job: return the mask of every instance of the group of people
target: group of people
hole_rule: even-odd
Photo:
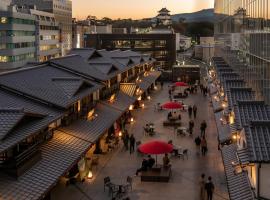
[[[130,137],[127,131],[128,130],[125,130],[123,134],[122,138],[124,145],[125,149],[130,151],[130,155],[131,154],[135,151],[135,144],[136,140],[133,134],[130,135]]]
[[[151,169],[152,169],[153,165],[154,167],[155,162],[154,158],[151,157],[151,155],[148,155],[148,159],[144,158],[142,161],[141,167],[140,168],[136,170],[136,177],[139,173],[140,172],[147,171]],[[170,161],[170,160],[167,153],[166,153],[163,158],[163,167],[169,167],[171,166]]]
[[[208,90],[208,88],[202,84],[200,84],[200,89],[201,93],[205,96],[207,96]]]
[[[173,119],[177,120],[175,119],[180,120],[181,120],[181,114],[176,112],[175,110],[173,113],[170,111],[167,116],[168,121],[169,120]]]
[[[210,176],[209,176],[207,181],[205,181],[205,174],[201,174],[200,181],[199,179],[200,193],[200,200],[205,200],[205,197],[207,197],[206,200],[211,200],[213,199],[213,195],[215,187],[212,181],[212,177]]]
[[[197,116],[197,107],[194,103],[193,108],[190,104],[190,106],[188,106],[188,112],[189,118],[192,118],[192,113],[194,117],[195,120]]]
[[[152,155],[148,155],[148,159],[146,159],[144,158],[142,162],[141,166],[138,170],[137,168],[136,175],[137,176],[139,172],[146,171],[150,169],[154,166],[155,162],[155,160],[150,156]]]
[[[202,156],[205,156],[208,150],[207,146],[207,142],[205,136],[202,137],[198,136],[195,138],[195,142],[198,156],[200,153],[200,149],[201,151]]]

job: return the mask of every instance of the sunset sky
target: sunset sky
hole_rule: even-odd
[[[214,4],[214,0],[72,0],[73,6],[73,17],[80,18],[80,19],[84,18],[88,15],[92,15],[98,17],[98,18],[107,17],[114,19],[119,18],[129,18],[138,19],[156,16],[157,11],[163,7],[167,7],[171,12],[171,14],[175,14],[188,12],[192,12],[207,8],[213,8]]]

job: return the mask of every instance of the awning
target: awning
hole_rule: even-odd
[[[152,72],[148,72],[148,76],[145,76],[141,77],[141,81],[139,81],[138,86],[138,87],[144,91],[145,91],[158,79],[161,74],[161,72],[159,71],[150,71]]]
[[[78,162],[81,157],[90,147],[91,143],[85,141],[69,135],[62,133],[58,131],[55,131],[54,137],[47,143],[41,146],[42,159],[37,163],[30,169],[21,176],[17,180],[8,176],[4,174],[0,174],[0,199],[27,200],[32,199],[30,200],[42,199],[51,189],[57,182],[59,178],[65,174],[72,166]]]
[[[136,88],[137,90],[137,85],[134,83],[120,83],[120,91],[121,91],[126,94],[132,97],[135,96]]]
[[[223,118],[223,112],[221,111],[222,112],[218,112],[213,115],[215,115],[215,119],[218,132],[218,139],[221,144],[231,140],[232,136],[232,131],[231,133],[230,125],[228,124],[222,124],[221,120],[219,119]]]
[[[232,144],[232,145],[225,146],[221,149],[224,166],[227,183],[228,190],[230,198],[230,200],[253,200],[255,199],[252,191],[250,183],[248,177],[247,172],[243,171],[238,173],[235,172],[235,165],[234,167],[232,163],[236,163],[238,162],[236,145]]]
[[[116,109],[122,112],[123,113],[128,110],[130,105],[135,104],[133,103],[137,100],[135,99],[137,98],[129,96],[121,91],[116,94],[115,99],[113,102],[105,101],[103,101],[101,102]]]
[[[112,107],[105,104],[98,103],[95,108],[94,114],[95,116],[93,120],[80,119],[70,125],[66,127],[63,127],[58,130],[60,130],[68,134],[82,139],[90,142],[94,143],[107,131],[122,114],[122,111],[116,109]]]
[[[233,87],[226,91],[229,107],[231,110],[237,103],[237,101],[246,100],[255,100],[255,94],[252,90],[251,88],[242,88],[244,87],[238,88]]]

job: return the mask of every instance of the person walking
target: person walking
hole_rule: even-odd
[[[205,156],[207,151],[207,142],[204,136],[203,136],[201,140],[201,151],[203,156]]]
[[[203,84],[200,84],[200,92],[203,93]]]
[[[190,119],[192,116],[192,107],[190,106],[188,106],[188,113]]]
[[[205,183],[206,185],[205,178],[205,174],[203,174],[205,173],[201,174],[199,181],[200,192],[199,196],[200,194],[200,200],[204,200],[205,198]]]
[[[199,136],[197,136],[194,141],[195,141],[197,153],[197,155],[200,155],[200,151],[201,139]]]
[[[189,132],[191,136],[193,134],[194,122],[195,121],[191,120],[189,122]]]
[[[135,138],[133,134],[132,133],[129,139],[130,147],[130,154],[134,152],[135,144]]]
[[[129,135],[126,129],[123,136],[123,140],[124,146],[127,152],[128,148],[129,139]]]
[[[207,127],[207,124],[205,120],[203,120],[200,127],[201,133],[201,137],[205,136],[205,132]]]
[[[207,200],[212,200],[213,198],[213,193],[215,188],[213,182],[212,181],[212,177],[210,176],[209,175],[207,183],[205,185],[205,189],[207,193]]]
[[[192,110],[193,110],[194,120],[196,118],[197,112],[197,107],[194,103]]]

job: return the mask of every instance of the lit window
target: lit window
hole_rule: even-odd
[[[1,16],[0,21],[2,24],[6,24],[7,22],[7,18],[6,17],[2,17]]]
[[[0,62],[7,62],[7,56],[0,56]]]

